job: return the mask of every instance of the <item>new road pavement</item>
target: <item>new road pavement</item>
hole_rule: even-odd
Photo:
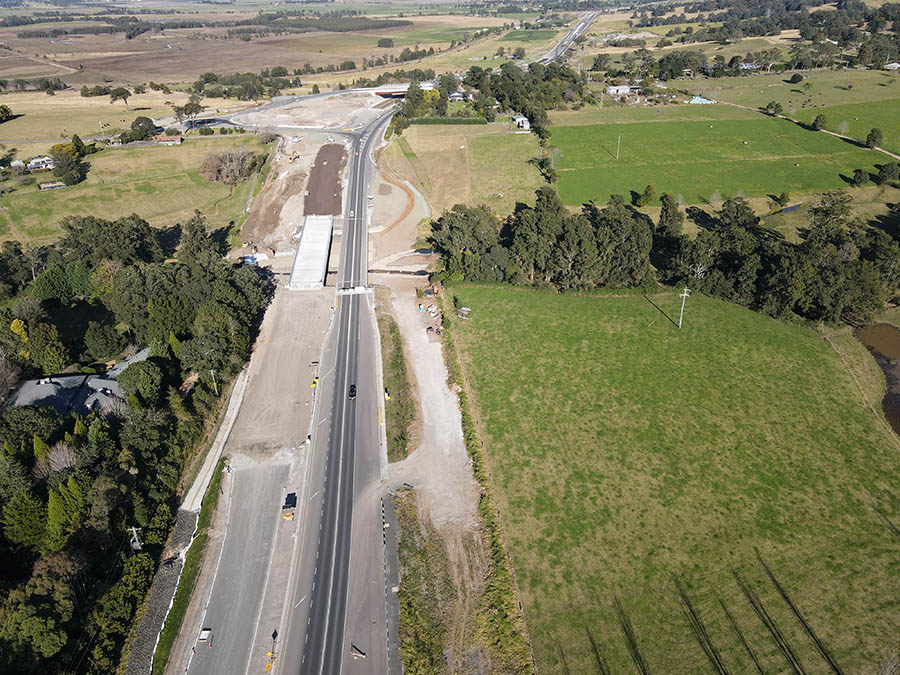
[[[388,672],[384,558],[380,502],[382,461],[381,394],[376,362],[378,347],[371,294],[366,290],[368,261],[367,238],[368,183],[375,168],[370,157],[393,111],[385,110],[359,130],[343,134],[348,145],[341,251],[334,319],[323,349],[312,438],[296,464],[291,453],[281,451],[258,466],[239,466],[234,469],[226,538],[203,613],[202,624],[213,629],[212,644],[197,644],[185,670],[193,675],[244,675],[270,668],[267,672],[318,675]],[[286,491],[297,491],[299,500],[294,522],[283,522],[279,507]],[[300,424],[288,417],[279,423],[293,427]],[[271,649],[278,658],[272,663],[265,653]],[[283,371],[293,369],[293,364],[282,364]],[[199,632],[198,625],[185,630]]]
[[[578,37],[584,33],[597,16],[599,12],[590,12],[581,18],[576,24],[560,41],[556,46],[541,58],[537,62],[547,65],[556,60],[568,50],[575,40]]]
[[[310,509],[306,536],[307,554],[302,556],[301,566],[313,566],[312,582],[307,590],[300,584],[295,590],[309,599],[296,609],[290,623],[303,627],[302,616],[306,617],[303,643],[292,646],[293,629],[282,652],[281,672],[326,675],[342,673],[344,660],[355,658],[367,661],[377,673],[386,669],[383,581],[378,585],[380,599],[355,597],[349,601],[369,606],[370,625],[380,626],[380,636],[373,638],[371,632],[345,640],[349,588],[351,584],[351,550],[352,536],[368,540],[366,559],[353,561],[354,568],[375,569],[384,575],[380,530],[353,525],[355,497],[370,485],[382,451],[378,424],[373,424],[381,397],[377,386],[371,348],[371,303],[366,287],[368,262],[367,239],[367,189],[373,164],[368,159],[390,116],[388,112],[350,136],[349,176],[346,193],[336,313],[337,329],[330,404],[324,480],[320,510]],[[365,472],[357,476],[357,462],[365,463]],[[360,364],[360,348],[366,349],[368,358]],[[317,546],[310,546],[314,536]]]

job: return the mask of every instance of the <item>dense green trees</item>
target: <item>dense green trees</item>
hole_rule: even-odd
[[[894,270],[900,260],[900,249],[894,239],[882,231],[862,225],[850,216],[849,197],[840,191],[822,194],[811,212],[811,222],[798,246],[773,236],[761,227],[758,220],[742,200],[730,200],[704,224],[704,228],[695,239],[680,238],[659,268],[660,279],[675,283],[686,283],[696,290],[753,307],[777,317],[797,316],[808,320],[835,323],[842,319],[866,321],[897,288],[898,274]]]
[[[724,298],[779,317],[836,323],[842,319],[865,321],[896,293],[900,276],[900,245],[884,231],[862,225],[850,216],[849,198],[844,192],[823,193],[810,213],[810,223],[800,244],[792,244],[766,230],[748,204],[741,198],[729,199],[713,214],[691,206],[687,213],[701,228],[693,239],[682,234],[684,215],[671,195],[663,194],[659,224],[626,204],[621,196],[613,195],[604,209],[588,203],[580,213],[569,213],[550,186],[539,189],[534,207],[523,205],[501,222],[485,207],[456,206],[433,222],[432,243],[443,258],[445,278],[555,286],[561,290],[603,287],[632,287],[659,283],[686,284],[696,291]]]
[[[870,148],[874,148],[880,146],[883,141],[883,132],[878,128],[872,128],[865,139],[865,143],[866,147]]]
[[[70,664],[80,662],[79,673],[113,673],[136,610],[147,592],[171,522],[172,498],[184,464],[202,437],[210,414],[217,409],[219,386],[241,368],[271,289],[268,280],[255,269],[228,263],[200,213],[184,224],[176,262],[166,262],[155,231],[136,215],[111,222],[90,216],[66,219],[62,241],[28,261],[21,248],[10,244],[0,251],[0,278],[10,297],[0,311],[0,349],[27,372],[57,373],[72,362],[65,342],[94,360],[118,356],[127,338],[137,347],[150,346],[150,357],[125,369],[117,378],[128,404],[82,417],[58,414],[47,408],[11,407],[0,413],[0,580],[0,671],[7,673],[72,672]],[[148,535],[141,553],[130,552],[127,527],[143,527]],[[66,336],[57,328],[65,315]]]
[[[495,120],[496,110],[517,112],[529,118],[531,131],[536,134],[543,145],[549,138],[549,122],[546,111],[565,103],[575,104],[593,98],[586,86],[587,78],[569,67],[554,62],[548,65],[533,63],[524,71],[512,61],[506,61],[497,72],[477,66],[470,67],[462,83],[478,91],[473,106],[477,113],[490,122]],[[429,108],[444,107],[440,100],[445,98],[454,87],[449,87],[449,77],[442,76],[438,88],[438,96],[427,101],[425,94],[414,77],[400,113],[394,116],[391,125],[392,133],[401,133],[408,125],[411,118],[421,115]]]
[[[433,222],[433,244],[443,256],[449,278],[491,281],[509,280],[518,283],[552,284],[562,288],[587,288],[604,285],[637,286],[648,280],[650,270],[651,222],[647,217],[625,204],[621,197],[615,196],[604,210],[588,204],[580,214],[569,214],[551,187],[538,189],[535,207],[522,205],[504,223],[500,224],[486,207],[469,207],[458,205]]]
[[[148,223],[135,214],[112,221],[108,221],[92,216],[69,216],[61,221],[63,234],[59,247],[66,252],[67,258],[86,261],[96,270],[101,261],[114,261],[124,266],[140,262],[160,262],[163,258],[162,250],[155,233]]]

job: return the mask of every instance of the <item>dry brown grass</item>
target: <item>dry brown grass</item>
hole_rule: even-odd
[[[9,145],[12,141],[50,139],[68,137],[75,133],[84,137],[100,135],[100,124],[109,125],[103,127],[103,134],[129,128],[132,121],[138,116],[157,118],[172,116],[172,109],[168,102],[180,105],[189,99],[186,93],[174,91],[168,94],[149,90],[143,94],[136,94],[129,98],[127,109],[121,101],[111,105],[108,96],[82,97],[78,90],[73,89],[58,92],[53,97],[41,92],[6,93],[0,96],[0,103],[8,105],[15,114],[21,116],[0,125],[0,142]],[[221,99],[205,99],[201,102],[212,112],[232,111],[251,105],[250,103]],[[20,155],[29,153],[28,147],[20,147]]]
[[[528,159],[538,154],[539,150],[535,136],[528,134],[509,134],[507,121],[488,125],[414,125],[405,131],[402,138],[393,142],[388,156],[393,169],[412,182],[423,192],[435,216],[457,203],[486,204],[499,214],[505,215],[517,201],[532,200],[534,191],[542,184],[537,169],[526,163]]]
[[[136,83],[151,80],[167,82],[188,82],[208,71],[227,73],[242,71],[258,72],[260,68],[281,65],[292,70],[308,63],[315,67],[355,60],[359,66],[363,58],[399,53],[406,46],[435,47],[436,51],[447,49],[452,39],[461,39],[463,32],[510,23],[511,19],[457,15],[404,16],[412,25],[387,29],[344,33],[320,32],[255,38],[248,42],[227,38],[226,28],[175,29],[143,34],[131,40],[124,40],[122,34],[69,36],[65,38],[17,38],[22,27],[0,29],[0,42],[15,50],[7,57],[17,59],[16,67],[28,69],[29,77],[67,75],[66,81],[74,84],[97,83],[108,77],[117,82]],[[394,39],[395,47],[389,50],[377,48],[377,40],[382,37]],[[344,81],[347,74],[327,74]],[[45,54],[54,60],[41,63]],[[29,60],[33,55],[41,55],[41,59]],[[391,70],[404,66],[392,63]],[[234,14],[227,14],[229,20],[237,18]]]

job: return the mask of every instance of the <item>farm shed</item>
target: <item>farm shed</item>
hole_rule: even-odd
[[[526,131],[530,130],[530,123],[526,116],[518,115],[513,115],[511,119],[517,128]]]

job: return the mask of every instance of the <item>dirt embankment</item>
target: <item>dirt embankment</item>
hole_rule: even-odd
[[[310,144],[306,138],[302,137],[293,140],[281,138],[271,160],[272,164],[265,183],[258,194],[253,200],[251,210],[242,228],[242,240],[250,242],[261,250],[273,248],[279,250],[293,247],[292,236],[302,224],[304,197],[304,192],[310,170],[319,147],[317,143]]]
[[[333,143],[323,146],[318,152],[311,171],[307,187],[308,196],[305,201],[305,215],[340,215],[342,200],[342,177],[347,157],[345,145]]]

